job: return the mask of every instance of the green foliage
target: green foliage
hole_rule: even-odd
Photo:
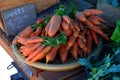
[[[64,5],[59,5],[59,9],[54,10],[54,14],[61,16],[65,15],[66,13],[66,6]]]
[[[33,30],[36,30],[38,26],[39,27],[45,28],[45,27],[49,21],[51,17],[49,16],[45,18],[44,22],[40,23],[41,24],[34,23],[32,26]]]
[[[58,45],[66,45],[67,38],[66,37],[64,32],[62,33],[58,36],[54,38],[48,37],[47,36],[43,38],[46,40],[43,42],[45,45],[48,45],[52,47],[56,47]]]
[[[115,41],[118,45],[120,42],[120,20],[118,20],[116,24],[116,27],[111,37],[111,40]]]
[[[94,63],[91,62],[91,61],[84,58],[85,59],[81,58],[79,59],[79,63],[84,66],[86,67],[89,72],[89,73],[91,76],[91,77],[87,79],[89,80],[107,80],[107,79],[112,77],[113,79],[114,80],[120,79],[120,76],[117,75],[117,78],[116,75],[113,74],[120,73],[120,50],[119,49],[115,51],[114,53],[110,54],[110,53],[101,60],[97,61]],[[99,62],[100,65],[98,65]]]
[[[74,15],[77,10],[77,7],[74,3],[70,2],[70,7],[71,5],[70,11],[68,15],[72,18],[76,17]]]

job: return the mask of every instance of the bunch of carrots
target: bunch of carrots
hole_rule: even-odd
[[[39,26],[35,29],[37,30],[33,30],[32,26],[29,26],[22,31],[16,38],[14,41],[14,44],[21,44],[20,48],[19,49],[23,56],[27,58],[26,59],[25,61],[27,61],[31,63],[35,62],[44,58],[46,58],[46,62],[53,61],[58,53],[63,64],[64,63],[68,60],[68,55],[72,55],[73,57],[73,58],[77,59],[78,57],[82,57],[86,55],[90,54],[92,49],[93,43],[97,45],[99,43],[98,38],[98,36],[100,36],[105,39],[109,41],[109,37],[102,31],[109,29],[105,26],[101,25],[101,22],[105,22],[102,18],[97,15],[103,14],[102,13],[102,11],[95,9],[86,9],[82,12],[78,12],[80,11],[75,12],[75,19],[70,18],[68,15],[58,16],[60,15],[55,15],[51,16],[50,20],[46,23],[45,28],[43,28],[38,25]],[[44,44],[45,39],[42,37],[47,36],[53,38],[57,36],[62,33],[63,32],[64,32],[67,40],[65,45],[60,44],[55,47],[53,47],[49,45]],[[36,24],[40,24],[44,22],[46,20],[42,19],[38,19],[36,22]],[[71,54],[68,54],[69,53]]]

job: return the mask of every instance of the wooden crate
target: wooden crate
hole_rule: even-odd
[[[32,3],[35,5],[37,13],[38,12],[40,12],[50,7],[55,4],[59,3],[59,0],[0,0],[0,15],[2,11],[5,10],[11,9],[19,6],[27,4]],[[3,21],[1,17],[1,14],[0,16],[0,27],[5,33],[5,25],[4,27]]]
[[[39,12],[40,12],[55,4],[59,2],[59,0],[0,0],[0,12],[4,10],[9,9],[20,6],[26,4],[30,3],[34,3],[36,7],[38,13]]]

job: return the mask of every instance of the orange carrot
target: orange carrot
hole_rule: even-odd
[[[88,15],[85,16],[89,15],[87,16],[92,15],[98,15],[104,13],[100,10],[96,9],[86,9],[85,8],[84,13]]]
[[[78,31],[74,31],[73,33],[73,37],[77,38],[79,36],[79,32]]]
[[[87,19],[94,25],[99,25],[100,23],[100,22],[96,17],[92,15],[93,16],[91,16]]]
[[[87,20],[87,21],[84,22],[84,24],[86,24],[88,28],[89,28],[97,33],[107,40],[109,40],[109,37],[105,36],[107,35],[103,33],[98,27],[94,26],[91,22]]]
[[[62,29],[66,31],[70,28],[69,24],[64,21],[62,21]]]
[[[50,21],[49,21],[46,26],[45,29],[45,34],[47,37],[49,28],[50,24]]]
[[[41,42],[45,41],[44,40],[43,38],[36,36],[29,38],[24,38],[16,37],[18,38],[18,42],[24,45],[36,43]]]
[[[36,31],[31,34],[30,37],[37,36],[42,32],[42,28],[41,27],[37,27]]]
[[[23,57],[29,56],[33,51],[34,53],[34,49],[30,50],[29,50],[25,52],[23,52]]]
[[[89,30],[91,31],[91,35],[96,45],[97,43],[98,45],[98,40],[97,35],[93,30]]]
[[[81,34],[83,36],[86,34],[87,30],[88,29],[84,29]]]
[[[91,14],[92,16],[91,12],[89,12],[86,8],[83,12],[85,16],[89,17]]]
[[[81,38],[82,42],[86,45],[86,40],[85,35],[78,34],[80,35],[77,37]]]
[[[77,51],[79,55],[80,53],[80,55],[78,56],[83,57],[82,47],[81,49],[79,46]]]
[[[74,32],[70,29],[66,31],[64,31],[67,37],[73,34],[71,33]]]
[[[21,52],[25,52],[30,50],[35,49],[39,46],[40,46],[41,43],[36,43],[35,44],[25,45],[27,46],[20,50]]]
[[[85,15],[81,12],[76,12],[75,14],[75,18],[80,21],[85,22],[86,20],[86,19]]]
[[[45,41],[44,40],[43,38],[37,36],[33,36],[35,37],[27,38],[27,41],[26,39],[26,38],[21,38],[28,44],[29,44],[41,42]],[[26,41],[25,41],[25,40],[26,40]]]
[[[53,48],[52,48],[48,54],[46,56],[46,63],[50,62],[48,61],[53,61],[57,54],[57,52],[60,46],[58,46]]]
[[[63,31],[63,30],[60,26],[59,32],[62,33]]]
[[[74,31],[73,34],[74,35],[71,35],[67,43],[66,48],[68,50],[72,47],[77,38],[79,34],[79,32],[78,31]]]
[[[70,24],[71,20],[69,16],[65,15],[61,17],[63,18],[62,19],[69,24]]]
[[[38,54],[39,54],[39,52],[46,46],[43,44],[41,44],[36,50],[29,55],[26,59],[26,61],[29,61],[33,58]]]
[[[87,53],[89,54],[91,52],[92,46],[92,37],[89,30],[88,32],[87,30],[87,35],[86,39],[87,43]]]
[[[73,45],[72,51],[71,54],[76,60],[77,58],[77,57],[78,51],[77,53],[78,49],[78,43],[76,41]]]
[[[60,27],[61,21],[62,21],[60,16],[56,15],[53,15],[51,19],[50,18],[50,22],[51,20],[48,32],[48,35],[51,37],[53,37],[59,29]]]
[[[27,27],[22,31],[19,33],[18,37],[22,37],[25,38],[30,36],[33,32],[32,26],[29,26]],[[13,44],[18,44],[18,39],[16,38],[13,42]]]
[[[80,31],[80,26],[79,28],[78,24],[74,23],[74,26],[75,30]]]
[[[67,43],[66,48],[68,50],[71,48],[76,40],[76,36],[75,38],[73,35],[71,35]]]
[[[17,36],[16,39],[17,37],[17,42],[23,45],[29,45],[25,42],[30,38],[22,38]]]
[[[42,29],[42,31],[40,35],[42,37],[48,34],[45,32],[45,29]]]
[[[86,46],[81,38],[78,38],[77,40],[79,47],[83,49],[83,51],[87,52],[85,51],[87,51],[87,47]]]
[[[63,64],[64,63],[67,61],[67,57],[68,53],[67,54],[66,46],[62,46],[59,48],[59,52],[60,58]]]
[[[46,54],[50,51],[52,47],[48,46],[47,46],[43,49],[41,50],[43,51],[41,51],[33,58],[32,59],[30,62],[31,63],[35,62],[44,58]]]
[[[97,21],[103,22],[107,22],[105,20],[98,16],[92,16],[97,19],[99,20]]]
[[[43,18],[38,18],[40,19],[37,19],[36,23],[39,24],[45,21],[44,20]]]
[[[81,31],[82,29],[83,31],[84,27],[83,23],[79,21],[78,23],[78,27],[79,27]]]
[[[30,26],[26,27],[22,32],[19,32],[21,33],[17,36],[25,38],[30,36],[33,32],[32,26]]]

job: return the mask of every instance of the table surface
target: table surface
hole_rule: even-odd
[[[15,62],[23,71],[30,80],[75,80],[79,79],[80,80],[84,80],[82,79],[86,80],[87,77],[85,76],[87,76],[84,72],[84,68],[82,67],[80,67],[76,69],[68,71],[58,72],[45,71],[31,67],[27,65],[27,66],[33,74],[31,77],[28,72],[24,66],[22,65],[20,61],[16,59],[12,52],[11,43],[14,38],[14,36],[12,37],[13,36],[9,37],[6,37],[6,34],[0,30],[0,44],[6,51]],[[82,10],[81,11],[85,9],[91,8],[95,7],[93,5],[83,0],[70,0],[73,1],[78,4],[76,5],[79,7],[78,10]],[[52,15],[53,14],[53,10],[57,9],[59,6],[59,4],[55,5],[42,12],[38,14],[38,17],[43,17],[49,13],[49,15]],[[60,4],[61,3],[65,5],[69,8],[69,6],[68,2],[66,2],[63,0],[61,0]]]

